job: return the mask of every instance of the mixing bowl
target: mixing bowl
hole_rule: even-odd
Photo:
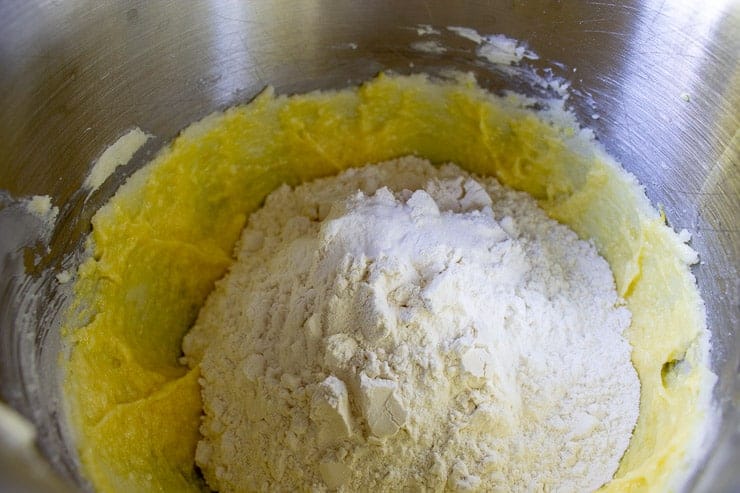
[[[444,28],[464,25],[485,34],[501,34],[523,41],[540,59],[528,61],[528,69],[544,77],[568,79],[571,109],[593,130],[606,149],[645,185],[648,197],[665,212],[671,227],[689,230],[702,260],[693,270],[704,298],[713,339],[712,368],[719,378],[714,393],[719,419],[718,432],[686,488],[691,491],[739,491],[740,433],[738,361],[740,357],[740,336],[737,332],[740,195],[738,167],[740,96],[740,5],[734,0],[678,1],[499,1],[252,1],[153,2],[73,0],[58,2],[8,0],[0,3],[0,270],[0,371],[2,400],[34,424],[39,454],[29,448],[33,431],[0,407],[0,491],[59,491],[86,487],[59,418],[62,411],[58,387],[59,323],[69,297],[69,285],[55,282],[56,273],[73,267],[94,211],[112,195],[118,185],[186,125],[214,111],[249,100],[268,83],[283,93],[342,87],[369,79],[380,71],[440,73],[450,68],[474,72],[483,86],[491,90],[548,91],[477,59],[471,42]],[[106,147],[135,125],[155,136],[93,194],[79,190],[93,162]],[[37,218],[23,213],[16,200],[44,193],[61,209],[56,229],[45,236]],[[432,26],[447,50],[420,50],[417,44],[426,29],[422,25]]]

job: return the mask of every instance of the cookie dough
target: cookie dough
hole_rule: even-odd
[[[212,115],[188,128],[147,166],[136,173],[95,216],[89,242],[90,258],[80,267],[75,285],[75,300],[64,330],[70,353],[65,363],[68,418],[74,432],[84,473],[99,491],[199,491],[205,487],[193,463],[201,408],[197,370],[188,371],[180,362],[181,338],[193,323],[206,296],[231,263],[234,246],[248,214],[280,183],[295,184],[351,167],[407,155],[420,155],[434,162],[455,162],[473,173],[494,175],[505,185],[530,193],[551,216],[568,225],[583,238],[590,238],[612,267],[618,288],[634,317],[626,335],[633,347],[633,361],[641,382],[640,414],[633,438],[616,474],[604,491],[661,490],[674,483],[686,469],[696,439],[702,433],[713,376],[708,369],[708,341],[703,304],[688,266],[697,256],[650,205],[640,186],[595,144],[589,130],[580,130],[572,115],[558,110],[536,113],[527,108],[528,100],[513,96],[497,97],[480,88],[472,77],[461,75],[453,80],[433,81],[424,75],[380,76],[358,88],[285,97],[268,88],[250,104]]]

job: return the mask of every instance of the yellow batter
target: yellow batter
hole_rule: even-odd
[[[687,265],[693,255],[651,207],[637,183],[584,136],[571,119],[547,124],[513,98],[501,99],[483,91],[470,76],[447,82],[432,82],[424,76],[380,76],[358,88],[286,97],[267,90],[250,104],[215,114],[188,128],[149,165],[137,173],[94,218],[89,259],[81,266],[75,288],[75,303],[65,333],[70,346],[65,385],[70,419],[85,474],[99,491],[198,491],[204,488],[193,467],[201,406],[197,374],[179,364],[181,338],[189,328],[214,283],[229,267],[233,247],[248,215],[267,194],[283,182],[294,184],[351,167],[416,153],[435,162],[452,161],[475,173],[496,175],[503,184],[532,193],[546,211],[585,238],[591,238],[612,267],[620,294],[625,297],[634,319],[627,335],[634,347],[633,362],[641,381],[641,412],[633,438],[614,480],[603,491],[654,491],[669,488],[676,472],[682,469],[704,417],[712,375],[706,367],[704,308]]]

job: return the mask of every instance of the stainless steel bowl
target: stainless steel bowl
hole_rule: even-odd
[[[713,339],[712,369],[720,376],[714,395],[723,420],[715,444],[687,488],[692,491],[740,491],[739,377],[740,337],[737,332],[740,195],[738,117],[740,113],[740,4],[737,0],[673,1],[651,0],[618,2],[533,0],[451,2],[446,0],[380,1],[252,1],[157,2],[72,0],[60,2],[6,0],[0,4],[0,185],[0,293],[0,385],[2,399],[34,423],[42,459],[21,447],[29,438],[6,423],[0,427],[0,491],[59,491],[62,481],[70,488],[84,485],[58,419],[60,408],[55,368],[59,349],[58,319],[69,293],[52,281],[55,272],[72,265],[93,213],[158,146],[174,137],[181,128],[215,110],[248,100],[269,83],[283,93],[340,87],[368,79],[381,70],[438,72],[450,67],[475,72],[483,84],[494,90],[531,90],[479,63],[465,39],[443,39],[452,48],[442,55],[413,50],[418,25],[473,27],[482,33],[499,33],[524,41],[541,56],[533,68],[572,80],[570,104],[608,149],[645,185],[650,199],[663,207],[672,227],[689,229],[703,262],[693,269],[705,300]],[[135,125],[157,136],[88,200],[78,191],[94,159],[115,139]],[[60,224],[49,238],[38,237],[33,219],[20,213],[13,199],[47,193],[61,209]],[[57,478],[38,473],[49,463]]]

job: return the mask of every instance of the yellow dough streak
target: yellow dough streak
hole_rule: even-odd
[[[150,164],[135,174],[94,217],[90,258],[80,267],[73,306],[65,331],[69,345],[65,389],[84,472],[100,491],[182,491],[203,489],[193,464],[201,409],[197,375],[179,364],[181,338],[192,324],[206,296],[230,264],[234,245],[249,213],[280,183],[294,184],[351,167],[416,153],[435,162],[452,161],[475,173],[496,175],[504,184],[531,193],[549,214],[593,241],[613,269],[619,292],[624,296],[634,317],[628,336],[634,348],[633,361],[642,382],[641,411],[634,437],[615,478],[604,491],[652,491],[670,486],[674,470],[682,467],[702,416],[701,394],[712,377],[706,366],[703,307],[687,265],[691,253],[651,207],[635,179],[621,170],[564,114],[548,124],[525,107],[527,102],[515,97],[500,98],[485,92],[468,76],[436,83],[423,76],[380,76],[358,88],[285,97],[266,90],[250,104],[212,115],[188,128]]]

